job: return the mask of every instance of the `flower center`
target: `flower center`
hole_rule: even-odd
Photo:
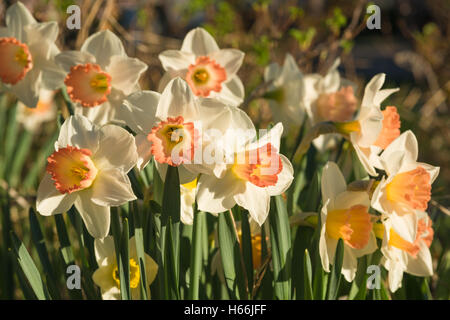
[[[67,91],[72,101],[79,103],[84,107],[93,107],[101,104],[107,101],[107,97],[111,91],[111,76],[102,70],[99,65],[90,63],[85,64],[81,64],[71,67],[70,73],[66,77],[64,81],[67,88]]]
[[[383,112],[382,110],[383,116],[383,121],[382,125],[383,125],[382,129],[374,145],[379,147],[385,150],[389,144],[397,138],[400,134],[400,127],[401,123],[400,121],[400,117],[395,106],[388,106]]]
[[[326,121],[337,121],[341,122],[346,121],[352,119],[353,115],[357,108],[357,101],[354,95],[353,88],[350,86],[341,88],[339,91],[332,93],[323,93],[317,98],[316,105],[319,116]]]
[[[275,185],[278,180],[278,175],[282,170],[282,163],[281,158],[277,150],[272,144],[269,143],[257,149],[247,151],[236,155],[234,163],[231,169],[237,178],[250,182],[259,187],[266,187]]]
[[[80,149],[68,146],[65,148],[61,148],[48,157],[47,172],[51,175],[57,190],[61,193],[70,193],[90,187],[95,179],[98,171],[90,157],[92,153],[87,149]]]
[[[363,249],[368,243],[372,226],[371,219],[366,206],[360,205],[356,205],[348,209],[342,209],[332,210],[328,212],[326,220],[326,231],[328,236],[337,240],[341,238],[346,244],[355,249]]]
[[[137,288],[139,284],[140,280],[140,269],[136,261],[132,258],[131,257],[129,262],[130,272],[130,288]],[[120,288],[120,277],[117,264],[113,267],[113,271],[112,276],[118,288]]]
[[[161,163],[166,163],[172,166],[177,166],[185,162],[193,160],[194,154],[195,131],[193,122],[184,123],[184,119],[181,115],[176,118],[168,118],[167,121],[161,121],[157,126],[153,127],[147,138],[152,144],[151,151],[155,158],[155,160]]]
[[[14,85],[24,78],[25,76],[33,67],[32,58],[27,45],[21,42],[14,38],[0,38],[0,78],[3,83]]]
[[[187,74],[186,75],[186,80],[191,88],[195,95],[205,97],[209,96],[211,91],[220,92],[222,88],[221,83],[227,79],[227,75],[225,69],[217,63],[212,59],[206,56],[202,56],[197,58],[195,64],[189,65]]]
[[[422,167],[418,166],[416,169],[409,171],[397,174],[391,182],[386,187],[387,199],[391,201],[406,205],[408,207],[424,211],[426,210],[428,201],[431,199],[431,182],[430,174]]]

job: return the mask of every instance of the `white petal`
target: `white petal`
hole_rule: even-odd
[[[6,10],[6,14],[5,21],[7,26],[11,31],[12,35],[20,41],[25,41],[24,36],[24,32],[23,28],[27,25],[31,24],[36,23],[36,21],[28,9],[20,2],[16,2],[16,3],[12,5]]]
[[[227,79],[235,75],[241,66],[245,55],[242,51],[235,49],[223,49],[212,53],[208,56],[213,59],[221,66],[226,70]]]
[[[191,225],[193,224],[194,214],[193,206],[195,202],[195,198],[196,190],[195,188],[191,190],[182,185],[180,186],[181,204],[181,217],[180,217],[183,224]]]
[[[297,79],[298,77],[302,77],[302,75],[294,58],[289,54],[287,54],[284,61],[283,68],[282,66],[278,79],[275,81],[278,83],[287,83],[290,81]]]
[[[378,175],[373,165],[371,160],[373,156],[372,155],[372,149],[370,148],[365,148],[361,147],[357,144],[353,144],[353,146],[358,157],[361,163],[368,174],[372,176],[376,176]]]
[[[59,137],[57,143],[58,147],[63,148],[67,146],[73,146],[79,148],[85,148],[90,150],[94,155],[97,150],[99,146],[100,132],[96,126],[89,121],[86,117],[79,115],[76,115],[68,117],[61,127]]]
[[[284,155],[280,154],[281,159],[282,163],[282,170],[278,175],[278,179],[276,185],[267,187],[267,192],[272,196],[279,195],[286,191],[290,186],[293,180],[294,169],[293,168],[291,163],[290,162]]]
[[[429,249],[422,240],[419,245],[420,246],[420,250],[416,258],[408,256],[407,267],[406,272],[407,272],[413,275],[423,277],[432,276],[433,274],[432,257]]]
[[[440,167],[436,167],[425,163],[418,162],[417,165],[423,167],[430,175],[430,184],[432,184],[434,182],[438,175],[440,171]]]
[[[111,57],[109,66],[106,70],[112,78],[111,85],[117,89],[123,91],[124,94],[127,95],[131,94],[134,90],[141,76],[147,69],[147,65],[143,62],[136,58],[130,58],[126,56],[115,56]]]
[[[92,187],[79,192],[79,196],[75,202],[75,206],[81,216],[88,231],[92,237],[97,238],[103,238],[107,236],[109,231],[110,225],[110,207],[101,206],[97,205],[91,201],[92,193]]]
[[[328,162],[324,167],[322,173],[321,182],[322,198],[324,202],[329,199],[333,202],[336,197],[340,194],[346,191],[347,185],[345,179],[336,163],[332,162]]]
[[[190,65],[195,63],[195,54],[188,52],[177,50],[166,50],[159,54],[159,58],[164,69],[167,71],[187,70]]]
[[[380,156],[380,160],[386,162],[384,163],[389,163],[393,154],[399,151],[404,151],[405,155],[404,163],[415,163],[417,159],[418,155],[418,145],[416,137],[412,131],[409,130],[404,132],[391,143],[384,151]]]
[[[220,100],[227,104],[231,106],[239,106],[243,101],[245,93],[244,87],[239,77],[235,75],[228,81],[222,84],[222,90],[219,92],[211,92],[210,97]]]
[[[100,206],[119,206],[124,204],[129,201],[132,201],[137,199],[133,192],[129,178],[122,170],[116,169],[106,169],[108,170],[103,170],[98,173],[93,185],[92,190],[91,201]]]
[[[260,136],[258,140],[250,144],[246,149],[251,150],[267,145],[265,144],[269,143],[279,151],[280,149],[280,142],[283,131],[283,125],[280,121],[268,131],[266,130],[261,134],[260,132]]]
[[[362,205],[368,208],[370,207],[370,201],[368,193],[365,191],[344,191],[335,197],[332,209],[346,209],[356,205]]]
[[[96,260],[99,266],[105,266],[108,259],[108,258],[113,257],[115,260],[115,248],[114,239],[112,236],[108,236],[103,239],[96,239],[94,240],[94,244],[95,254]]]
[[[79,65],[77,64],[95,63],[96,61],[94,56],[87,52],[75,51],[65,51],[63,52],[58,54],[55,58],[56,63],[63,68],[66,73],[69,73],[72,66]]]
[[[270,207],[270,196],[265,188],[259,187],[247,181],[245,192],[234,195],[234,199],[238,205],[248,210],[252,218],[261,226],[265,221],[268,215]]]
[[[383,114],[382,113],[379,106],[373,106],[365,107],[363,106],[360,111],[357,117],[359,121],[361,130],[359,133],[352,133],[351,136],[352,143],[355,143],[362,147],[367,148],[374,144],[378,137],[382,129]]]
[[[356,274],[357,266],[357,260],[356,256],[355,256],[352,248],[344,244],[344,250],[343,263],[342,267],[341,272],[344,276],[344,277],[348,282],[352,282],[354,279]]]
[[[199,113],[197,104],[196,104],[194,95],[186,82],[180,78],[175,78],[168,83],[163,92],[159,101],[156,113],[156,117],[160,119],[165,120],[169,117],[183,116],[184,119],[194,120],[198,117]]]
[[[374,105],[375,98],[378,92],[384,84],[386,74],[382,73],[381,73],[376,75],[369,81],[370,82],[366,85],[363,98],[361,105],[363,107],[369,107]]]
[[[124,112],[121,113],[126,116],[124,119],[127,125],[136,133],[148,134],[156,123],[155,117],[157,106],[159,102],[160,98],[160,94],[156,92],[152,91],[139,91],[130,95],[124,100],[123,105]]]
[[[279,74],[280,70],[280,66],[276,63],[271,63],[265,68],[264,73],[264,81],[267,82],[271,81],[277,78]]]
[[[24,78],[15,85],[10,87],[10,91],[15,94],[17,98],[27,106],[31,108],[35,108],[39,100],[39,93],[42,88],[41,84],[42,80],[42,72],[37,68],[33,68],[28,72]]]
[[[330,272],[330,259],[328,255],[328,248],[326,236],[326,224],[323,224],[321,230],[319,244],[319,252],[323,269],[327,272]]]
[[[400,90],[399,88],[395,88],[391,89],[386,89],[378,91],[375,96],[373,101],[375,105],[381,105],[382,102],[388,97],[392,94]]]
[[[199,210],[216,214],[226,211],[232,208],[236,203],[232,196],[237,192],[242,191],[245,185],[233,177],[229,172],[220,180],[213,176],[201,175],[198,181],[197,201]]]
[[[120,39],[112,32],[108,30],[104,30],[96,33],[87,38],[82,46],[80,51],[87,52],[91,54],[96,57],[98,63],[104,70],[110,63],[110,58],[116,55],[122,56],[126,55],[123,45]]]
[[[37,198],[36,207],[38,212],[42,215],[47,216],[55,214],[62,213],[67,211],[71,208],[77,197],[77,192],[71,193],[61,194],[56,188],[50,174],[46,173],[43,178],[38,188],[37,193]]]
[[[193,53],[197,56],[205,56],[211,53],[220,50],[216,42],[212,36],[208,32],[202,28],[195,28],[188,33],[185,37],[182,44],[181,51]]]
[[[142,134],[139,134],[135,136],[135,140],[138,156],[137,163],[137,167],[141,170],[147,165],[150,160],[152,156],[151,147],[152,145],[150,141],[148,141],[147,136]]]
[[[391,264],[391,269],[390,267],[388,277],[389,287],[391,292],[395,292],[396,290],[402,286],[402,282],[404,269],[402,268],[401,264],[395,262]]]
[[[134,138],[127,130],[115,125],[104,125],[100,130],[99,148],[92,157],[98,169],[118,168],[126,172],[127,172],[136,165],[138,157]]]

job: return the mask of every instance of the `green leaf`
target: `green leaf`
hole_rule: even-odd
[[[312,300],[313,298],[312,283],[312,269],[311,262],[308,250],[306,249],[305,248],[304,255],[304,265],[303,269],[304,271],[304,296],[305,300]]]
[[[328,284],[327,297],[328,300],[336,300],[338,294],[341,278],[341,271],[343,262],[344,250],[344,244],[342,239],[339,239],[336,250],[335,256],[335,260],[331,268]]]
[[[241,236],[242,252],[244,260],[244,264],[246,269],[246,274],[248,282],[248,288],[253,288],[253,267],[254,269],[253,263],[252,242],[252,238],[248,216],[248,212],[241,210]]]
[[[130,263],[129,248],[129,232],[128,219],[124,217],[123,221],[121,241],[121,255],[119,272],[120,280],[120,286],[121,296],[122,300],[131,300],[130,283],[130,266],[129,261]]]
[[[167,299],[180,299],[180,288],[179,284],[180,274],[180,254],[179,250],[180,246],[180,209],[181,205],[180,194],[180,187],[178,167],[168,166],[165,179],[162,203],[161,226],[161,249],[163,260],[163,265],[166,288],[165,294]]]
[[[32,142],[33,134],[28,131],[23,131],[21,135],[17,144],[17,148],[14,155],[14,160],[10,166],[10,169],[7,174],[7,179],[10,183],[11,186],[16,187],[18,182],[20,181],[20,174],[27,155],[29,153],[31,144]]]
[[[296,299],[301,300],[305,299],[304,294],[304,282],[306,281],[304,278],[304,254],[302,254],[309,246],[314,233],[314,229],[310,227],[304,226],[299,226],[296,231],[293,249],[292,266],[292,272],[293,284],[295,288],[296,294]]]
[[[272,255],[274,279],[274,291],[276,299],[286,300],[290,300],[292,296],[291,277],[291,234],[288,216],[285,204],[283,199],[281,196],[271,197],[271,203],[269,216],[270,238],[272,249]]]
[[[36,249],[46,277],[48,285],[52,295],[56,299],[60,299],[59,293],[55,282],[56,276],[49,258],[48,252],[45,243],[41,228],[37,219],[36,214],[33,208],[30,208],[29,212],[29,216],[31,236],[34,245]]]
[[[219,247],[224,273],[226,284],[230,298],[234,300],[245,299],[246,295],[245,288],[245,284],[241,260],[240,248],[231,215],[229,211],[228,212],[220,213],[218,219],[218,229]]]
[[[189,299],[195,300],[199,300],[199,289],[200,279],[202,267],[202,231],[204,231],[204,223],[206,226],[205,213],[200,211],[194,210],[194,216],[192,236],[191,257],[191,262],[189,280]]]
[[[14,253],[17,260],[24,274],[32,288],[36,296],[40,300],[46,300],[51,299],[46,288],[39,272],[33,260],[23,244],[16,235],[13,231],[10,232],[11,236]]]
[[[140,287],[141,299],[146,300],[148,299],[148,295],[147,290],[148,286],[146,276],[145,252],[144,247],[144,233],[140,214],[138,206],[136,201],[132,201],[134,202],[130,203],[131,209],[130,208],[131,213],[134,218],[135,236],[137,256],[139,261],[140,280]]]

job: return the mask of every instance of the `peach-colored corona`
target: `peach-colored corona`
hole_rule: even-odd
[[[387,199],[393,202],[397,202],[405,205],[412,209],[426,211],[428,202],[431,198],[431,184],[430,175],[423,167],[419,166],[413,170],[397,174],[393,179],[386,187]]]
[[[70,73],[66,77],[64,81],[67,89],[67,92],[73,102],[79,103],[84,107],[95,107],[107,101],[107,97],[111,91],[111,76],[102,70],[99,65],[90,63],[85,64],[81,64],[71,67]]]
[[[263,187],[274,186],[278,180],[278,175],[283,169],[281,158],[276,148],[271,144],[269,143],[255,150],[250,150],[241,155],[237,155],[235,159],[235,163],[232,168],[233,173],[239,178],[250,182],[259,187]]]
[[[332,93],[323,93],[317,98],[316,105],[319,116],[323,119],[327,121],[331,121],[340,122],[351,120],[357,108],[357,101],[354,95],[353,88],[350,86],[341,88],[339,91]]]
[[[14,38],[6,37],[0,39],[0,78],[3,83],[14,85],[24,78],[27,73],[32,69],[33,65],[32,57],[27,45]]]
[[[206,56],[202,56],[197,58],[195,64],[189,65],[187,74],[186,75],[186,80],[194,94],[198,96],[204,97],[208,97],[211,91],[220,92],[222,88],[222,83],[227,79],[227,75],[225,69],[221,66],[213,59]]]
[[[148,141],[152,142],[151,151],[156,161],[162,163],[166,163],[172,166],[177,166],[182,164],[187,161],[192,161],[194,157],[195,143],[196,137],[194,123],[192,122],[184,122],[184,118],[181,116],[174,118],[168,118],[167,121],[161,121],[157,126],[153,127],[147,137]],[[173,152],[175,148],[177,159],[174,158]]]
[[[91,186],[98,172],[91,158],[92,152],[87,149],[81,149],[70,146],[63,148],[61,148],[48,157],[47,171],[51,176],[55,186],[58,191],[63,194],[81,190]]]
[[[326,220],[326,232],[329,237],[337,240],[341,237],[345,244],[355,249],[362,249],[368,244],[372,227],[371,217],[366,206],[360,205],[356,205],[346,209],[338,209],[329,211]]]
[[[379,147],[385,150],[389,144],[397,138],[400,134],[400,125],[401,127],[400,117],[397,111],[397,108],[393,106],[389,106],[382,112],[384,119],[383,117],[382,129],[374,145]]]

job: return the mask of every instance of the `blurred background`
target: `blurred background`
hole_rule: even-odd
[[[449,105],[450,83],[450,0],[381,0],[377,1],[343,0],[153,0],[146,1],[104,0],[72,1],[68,0],[21,0],[40,21],[56,20],[60,23],[59,47],[63,50],[79,49],[84,40],[92,33],[105,28],[112,29],[124,42],[128,55],[138,57],[150,66],[141,81],[142,88],[156,90],[160,79],[164,72],[158,59],[158,54],[165,49],[179,49],[183,38],[190,29],[199,26],[206,28],[216,39],[220,47],[234,47],[246,52],[245,60],[238,74],[246,86],[246,97],[262,83],[264,68],[272,62],[282,63],[287,52],[295,57],[302,72],[307,73],[316,72],[324,74],[336,58],[340,57],[342,62],[339,69],[343,76],[358,84],[359,91],[357,96],[361,97],[364,86],[373,75],[382,72],[387,74],[386,87],[400,87],[400,91],[388,99],[388,104],[397,107],[401,117],[403,131],[410,129],[414,131],[419,142],[419,161],[442,167],[440,174],[433,186],[433,197],[430,203],[430,212],[437,233],[432,249],[438,273],[432,286],[433,296],[445,299],[450,298],[450,219],[443,219],[449,214],[450,198],[450,120]],[[264,127],[271,121],[270,110],[262,99],[256,99],[244,106],[257,125]],[[65,10],[74,3],[81,7],[81,30],[68,30],[65,24],[68,15]],[[368,30],[366,7],[370,4],[376,4],[381,10],[381,29]],[[2,1],[0,5],[0,22],[4,17],[5,9],[16,1]],[[439,286],[435,285],[439,274]]]

